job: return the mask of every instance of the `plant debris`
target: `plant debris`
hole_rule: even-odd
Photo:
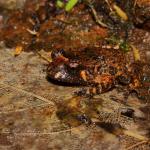
[[[135,149],[143,149],[148,150],[150,145],[150,126],[149,122],[150,112],[150,65],[149,61],[150,39],[150,23],[149,19],[150,15],[150,4],[148,0],[124,0],[120,1],[116,0],[56,0],[32,0],[34,1],[26,0],[22,9],[11,10],[7,17],[2,13],[0,16],[0,41],[4,42],[5,48],[1,49],[0,82],[0,119],[1,123],[0,128],[0,148],[9,145],[13,149],[15,145],[19,149],[25,146],[29,149],[34,145],[34,149],[44,148],[47,149],[68,149],[68,147],[74,149],[126,149],[130,150]],[[13,53],[15,57],[9,55],[11,50],[5,47],[13,49]],[[24,139],[19,137],[24,135]],[[8,139],[15,139],[14,141]],[[35,143],[32,143],[33,139]]]

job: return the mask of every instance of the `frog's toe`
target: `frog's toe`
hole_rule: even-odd
[[[86,94],[86,88],[82,88],[79,90],[74,92],[75,95],[80,96],[85,96]]]
[[[79,91],[75,92],[75,95],[88,97],[88,98],[92,98],[93,96],[101,93],[101,89],[96,87],[84,87],[86,88],[81,88]]]

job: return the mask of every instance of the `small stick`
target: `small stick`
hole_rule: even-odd
[[[97,23],[101,26],[106,28],[110,28],[98,18],[97,13],[93,6],[94,5],[88,4],[88,5],[90,8],[93,14],[94,18],[96,22]]]
[[[27,28],[26,30],[31,34],[33,35],[37,35],[38,32],[37,32],[33,30],[33,31]]]
[[[107,4],[111,12],[113,12],[113,11],[110,4],[108,0],[105,0],[105,1]]]
[[[138,0],[135,0],[134,4],[134,8],[136,5]]]
[[[46,132],[41,133],[37,132],[38,133],[34,132],[30,132],[20,133],[15,133],[13,134],[20,135],[28,135],[26,136],[31,135],[51,135],[58,134],[62,133],[69,132],[78,128],[82,126],[83,125],[78,125],[80,126],[70,128],[68,129],[58,131]]]
[[[141,141],[133,145],[128,147],[127,149],[126,147],[126,150],[130,150],[138,146],[149,142],[150,141]]]
[[[36,98],[45,102],[52,105],[55,105],[53,102],[45,98],[38,95],[34,94],[30,92],[28,92],[20,88],[9,85],[8,85],[4,83],[0,82],[0,84],[6,87],[8,87],[19,92],[21,92],[31,96],[36,97]]]
[[[34,106],[32,106],[32,107],[20,109],[8,111],[4,111],[0,112],[0,116],[2,114],[9,114],[14,113],[23,112],[34,108]],[[47,104],[38,105],[35,107],[39,108],[47,106],[49,106],[49,104],[45,103]],[[53,107],[52,106],[52,108],[53,108]]]
[[[123,133],[126,135],[131,136],[129,137],[133,137],[139,140],[146,141],[148,141],[148,138],[145,137],[134,132],[127,130],[126,129]]]

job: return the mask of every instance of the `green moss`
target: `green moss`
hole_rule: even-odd
[[[129,44],[128,43],[123,41],[122,44],[121,42],[119,46],[120,48],[121,49],[125,52],[129,52],[130,48]]]
[[[120,39],[115,36],[111,36],[111,37],[106,39],[109,44],[115,45],[120,43]]]
[[[106,39],[108,43],[115,46],[115,45],[119,45],[119,48],[124,52],[129,52],[130,48],[130,46],[127,42],[120,38],[115,36],[111,36],[111,37]]]

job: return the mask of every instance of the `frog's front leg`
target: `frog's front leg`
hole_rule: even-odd
[[[86,87],[82,88],[78,91],[75,92],[75,95],[88,97],[91,98],[95,95],[96,95],[95,90],[95,88],[94,87],[90,88],[92,87]]]
[[[82,88],[78,91],[74,93],[79,96],[83,96],[91,98],[96,95],[99,94],[103,93],[104,91],[104,90],[101,84],[100,84],[96,86],[84,87]]]

